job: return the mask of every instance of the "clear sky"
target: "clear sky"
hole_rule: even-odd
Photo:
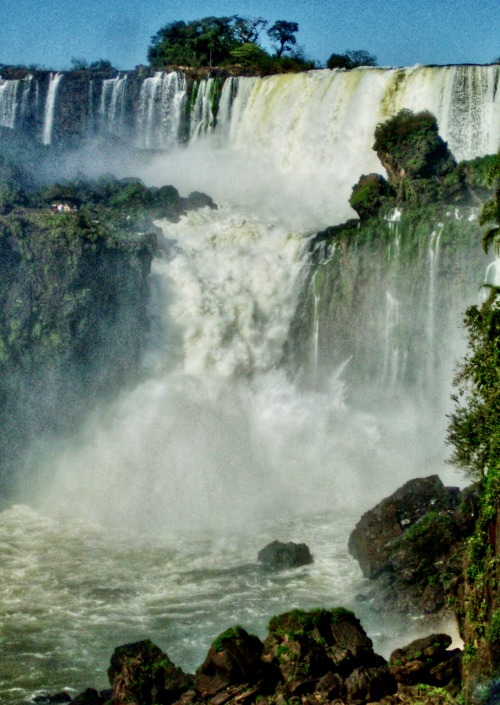
[[[272,22],[281,19],[299,22],[298,42],[307,57],[324,63],[332,52],[341,53],[347,49],[365,49],[376,56],[380,65],[395,66],[408,66],[416,64],[488,63],[500,56],[500,0],[271,0],[86,0],[0,0],[0,64],[36,64],[55,69],[71,68],[71,58],[83,58],[90,62],[101,58],[110,60],[118,69],[133,69],[136,64],[147,63],[147,49],[152,35],[164,25],[177,19],[190,20],[210,15],[219,16],[237,14],[247,17],[262,16]]]

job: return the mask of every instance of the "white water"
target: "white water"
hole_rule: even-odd
[[[155,149],[170,149],[178,143],[182,122],[183,106],[187,96],[187,81],[182,75],[175,72],[167,73],[157,72],[154,77],[145,79],[142,85],[139,98],[139,107],[137,119],[137,144],[138,148]]]
[[[54,120],[56,103],[57,91],[63,76],[61,73],[50,74],[50,80],[45,102],[43,127],[42,130],[42,143],[49,146],[52,142]]]
[[[207,129],[212,117],[201,119],[202,93],[200,85],[195,132],[199,136],[205,123],[206,137],[178,154],[174,152],[159,159],[156,172],[149,170],[144,176],[155,183],[162,184],[166,176],[182,190],[196,189],[208,192],[218,201],[245,204],[261,213],[285,216],[292,227],[324,227],[356,216],[348,204],[352,187],[362,174],[384,171],[372,147],[376,125],[402,109],[429,110],[436,115],[441,134],[458,160],[496,152],[500,146],[498,66],[468,67],[415,67],[411,69],[361,69],[347,72],[322,70],[305,73],[257,78],[229,78],[223,87],[216,129]]]
[[[16,120],[17,108],[17,95],[20,82],[19,80],[4,81],[0,79],[0,126],[11,128],[14,128]]]
[[[101,122],[107,131],[120,134],[123,130],[126,116],[125,109],[126,89],[128,76],[126,74],[112,79],[105,79],[102,83],[99,111]]]
[[[127,641],[151,637],[181,666],[191,669],[200,663],[213,637],[236,622],[264,636],[269,615],[294,607],[347,605],[355,608],[374,637],[380,628],[353,598],[363,586],[359,570],[346,553],[347,537],[361,512],[413,476],[439,471],[446,452],[417,400],[403,399],[370,410],[354,407],[340,369],[330,369],[312,389],[301,386],[281,364],[301,284],[307,272],[306,233],[351,215],[346,198],[360,173],[381,169],[371,148],[375,123],[410,99],[449,115],[444,99],[454,71],[414,69],[399,73],[380,70],[326,73],[227,81],[217,129],[185,150],[158,161],[148,180],[177,185],[183,193],[201,187],[222,203],[220,211],[192,213],[177,224],[161,224],[171,244],[170,259],[156,259],[151,280],[161,306],[155,313],[157,346],[148,353],[148,379],[107,408],[97,410],[74,440],[34,450],[34,473],[19,494],[27,506],[13,507],[0,515],[0,544],[5,568],[0,579],[5,668],[0,680],[1,702],[17,703],[33,692],[106,685],[104,674],[113,647]],[[137,128],[140,147],[172,147],[178,138],[185,88],[175,74],[160,74],[143,82]],[[270,577],[242,566],[254,562],[257,551],[274,538],[308,542],[316,560],[311,568]],[[385,381],[396,387],[403,361],[397,344],[398,306],[387,296]],[[423,87],[435,80],[442,88],[422,96],[417,92],[418,80]],[[399,646],[415,636],[408,622],[397,636]],[[393,643],[378,639],[375,646],[387,655]],[[395,623],[382,627],[386,635],[399,631]],[[457,150],[471,141],[458,135]],[[435,282],[429,290],[429,302],[436,300]]]

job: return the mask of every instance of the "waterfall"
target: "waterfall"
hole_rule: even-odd
[[[427,330],[427,368],[426,381],[429,388],[434,384],[436,371],[435,366],[435,343],[436,326],[435,322],[436,290],[438,274],[440,240],[444,223],[437,223],[437,229],[432,231],[430,239],[428,252],[429,264],[429,273],[428,278],[429,282],[428,305]]]
[[[215,93],[217,86],[215,79],[211,78],[207,80],[203,80],[199,83],[196,94],[190,117],[190,137],[192,141],[204,134],[210,134],[213,130],[215,126],[215,117],[212,107]]]
[[[112,133],[122,133],[126,116],[125,110],[126,90],[128,76],[126,74],[110,79],[106,79],[102,81],[101,97],[99,111],[101,123],[104,131]]]
[[[20,117],[21,123],[22,125],[28,113],[29,105],[29,100],[31,92],[33,81],[33,76],[30,74],[23,79],[24,85],[22,91],[21,103],[20,110]]]
[[[0,126],[11,128],[15,128],[18,103],[18,91],[20,84],[20,80],[3,81],[5,80],[0,79]]]
[[[137,146],[146,149],[169,149],[178,143],[181,132],[183,111],[187,95],[187,82],[184,76],[176,72],[165,73],[157,72],[154,77],[147,78],[143,81],[140,92],[137,122]]]
[[[43,127],[42,132],[42,143],[49,146],[52,142],[57,92],[60,82],[64,75],[60,73],[51,74],[45,102]]]
[[[388,290],[386,293],[386,308],[384,338],[384,356],[382,381],[388,383],[391,388],[394,388],[398,380],[400,373],[400,350],[398,346],[396,337],[398,326],[400,323],[400,303]]]

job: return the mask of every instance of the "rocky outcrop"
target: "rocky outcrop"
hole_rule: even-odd
[[[473,487],[460,492],[457,488],[444,486],[437,475],[409,481],[392,495],[364,514],[351,534],[349,540],[349,552],[358,560],[364,576],[378,582],[372,595],[374,607],[414,613],[434,613],[444,608],[451,589],[462,577],[461,554],[465,538],[473,534],[478,508],[477,489]]]
[[[201,705],[250,705],[257,702],[267,705],[282,705],[286,703],[309,705],[327,705],[332,702],[342,705],[362,705],[381,702],[390,705],[420,702],[421,687],[435,687],[451,701],[451,695],[456,693],[460,675],[460,650],[448,650],[452,638],[444,634],[432,634],[393,652],[389,663],[373,651],[371,641],[353,613],[343,608],[330,610],[290,611],[272,618],[269,624],[269,632],[264,642],[239,626],[227,630],[214,640],[204,662],[195,675],[187,674],[173,664],[164,652],[148,640],[122,646],[115,650],[108,671],[111,690],[99,693],[91,687],[71,701],[75,705]],[[65,692],[52,696],[40,696],[38,701],[42,703],[70,701]],[[432,699],[421,702],[433,703]]]
[[[305,544],[298,544],[291,542],[285,543],[278,541],[274,541],[258,552],[258,560],[265,567],[272,570],[279,570],[289,568],[295,568],[313,563],[313,558],[307,545]]]
[[[438,687],[446,686],[448,690],[454,694],[458,694],[461,686],[461,674],[462,652],[459,648],[449,650],[452,640],[450,636],[445,634],[432,634],[426,637],[415,640],[405,647],[397,649],[392,653],[389,661],[391,673],[399,683],[408,686],[422,684]]]
[[[464,185],[455,160],[446,143],[439,135],[437,121],[434,115],[426,111],[415,113],[405,109],[385,122],[378,125],[375,131],[375,142],[373,147],[387,173],[389,185],[393,188],[399,201],[414,201],[421,205],[442,200],[460,199],[464,194]]]
[[[361,221],[365,221],[372,217],[376,217],[384,205],[385,205],[395,196],[395,192],[384,177],[375,173],[367,175],[362,175],[357,183],[353,188],[352,194],[349,200],[351,206],[358,214]]]

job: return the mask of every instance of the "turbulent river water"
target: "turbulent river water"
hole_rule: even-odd
[[[368,409],[353,407],[338,368],[312,387],[301,386],[280,364],[300,289],[308,268],[307,237],[276,220],[261,220],[228,207],[191,213],[177,224],[162,223],[170,254],[154,262],[152,280],[156,334],[151,343],[145,381],[106,408],[97,410],[76,438],[37,450],[33,472],[19,493],[25,502],[0,513],[2,629],[3,666],[0,684],[2,703],[20,703],[36,693],[106,686],[106,668],[115,645],[151,637],[181,667],[191,670],[201,663],[212,639],[226,627],[239,623],[263,637],[270,615],[293,608],[344,605],[356,609],[382,652],[419,630],[419,625],[381,624],[355,596],[364,586],[358,566],[347,554],[347,537],[361,512],[409,477],[442,467],[443,447],[430,445],[418,401]],[[312,567],[275,575],[261,572],[256,564],[257,551],[273,539],[307,542],[316,558]]]
[[[213,638],[236,622],[263,637],[270,616],[288,609],[343,605],[354,609],[383,655],[426,628],[418,622],[380,621],[356,595],[366,588],[357,564],[347,555],[347,537],[362,512],[411,477],[440,472],[445,482],[458,480],[444,464],[444,408],[428,401],[425,389],[401,390],[382,398],[345,385],[342,365],[321,366],[321,377],[308,386],[283,363],[290,328],[310,266],[308,243],[310,234],[353,215],[346,200],[360,173],[378,168],[371,146],[375,122],[401,107],[433,108],[462,157],[483,153],[498,139],[493,130],[494,70],[469,67],[340,73],[322,72],[264,80],[242,79],[230,112],[227,104],[211,142],[196,139],[186,151],[161,158],[143,174],[150,184],[174,183],[183,193],[198,187],[216,197],[221,209],[191,213],[175,224],[162,223],[168,254],[154,261],[151,278],[154,331],[145,362],[144,380],[105,408],[96,409],[75,437],[35,449],[18,491],[19,503],[0,513],[0,614],[2,659],[0,702],[17,705],[42,692],[106,687],[106,669],[114,646],[149,637],[167,652],[175,663],[190,671],[201,663]],[[273,539],[307,542],[314,556],[313,566],[271,575],[256,566],[257,551]],[[437,296],[433,273],[439,251],[434,240],[427,297],[430,320],[423,337],[435,339]],[[10,125],[20,87],[0,84]],[[116,107],[126,83],[124,78],[102,89]],[[399,303],[383,290],[383,304],[397,323]],[[474,128],[477,115],[463,106],[479,105],[481,96],[483,131]],[[158,76],[148,88],[151,95],[168,79]],[[57,109],[55,75],[50,114]]]

